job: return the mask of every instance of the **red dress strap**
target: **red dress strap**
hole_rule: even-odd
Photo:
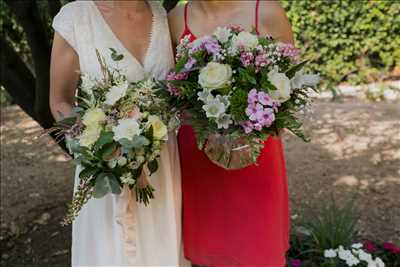
[[[258,35],[259,33],[259,10],[260,0],[256,0],[256,4],[255,17],[255,30]]]
[[[184,32],[186,32],[190,31],[188,27],[187,18],[188,3],[186,3],[184,7],[184,23],[185,27]]]
[[[181,39],[183,39],[185,36],[189,36],[189,39],[190,41],[194,41],[196,38],[191,31],[188,25],[188,2],[184,7],[184,30],[180,38]]]

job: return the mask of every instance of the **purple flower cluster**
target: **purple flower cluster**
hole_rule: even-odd
[[[248,106],[246,109],[246,114],[250,120],[240,123],[246,133],[250,133],[254,130],[261,131],[263,127],[270,127],[275,120],[275,116],[274,112],[277,112],[278,107],[278,103],[272,99],[269,95],[262,91],[257,91],[256,89],[252,89],[248,95]]]
[[[194,66],[197,62],[196,59],[192,58],[194,57],[189,57],[189,59],[188,60],[184,66],[185,71],[191,71]]]
[[[167,89],[171,95],[175,96],[179,96],[180,94],[180,92],[178,88],[169,81],[184,80],[186,80],[188,77],[188,72],[174,73],[176,72],[169,72],[166,77],[167,85]]]
[[[211,37],[203,37],[205,38],[197,39],[199,40],[193,42],[193,45],[191,49],[191,54],[200,50],[204,50],[209,54],[214,55],[218,54],[221,50],[221,48],[217,40]]]
[[[299,50],[295,48],[292,44],[284,43],[278,43],[277,48],[278,53],[285,57],[290,57],[288,58],[296,59],[299,55],[300,54]]]

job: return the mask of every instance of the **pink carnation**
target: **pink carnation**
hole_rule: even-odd
[[[236,25],[231,25],[227,28],[231,29],[231,31],[235,33],[239,33],[245,30],[243,29],[245,28],[240,27],[242,26]]]
[[[277,50],[282,56],[287,57],[294,59],[298,57],[300,53],[299,54],[299,50],[295,48],[292,44],[284,43],[278,43]]]

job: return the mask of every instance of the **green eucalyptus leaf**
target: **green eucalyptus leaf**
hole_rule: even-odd
[[[101,148],[105,145],[110,143],[113,142],[113,136],[114,136],[112,132],[105,132],[103,131],[100,136],[98,140],[96,142],[94,146],[96,150]]]
[[[155,173],[158,169],[158,162],[156,158],[155,160],[148,162],[147,166],[151,174]]]
[[[85,179],[89,178],[93,176],[99,172],[99,169],[96,167],[87,167],[83,169],[79,174],[79,178],[81,179]]]
[[[94,197],[96,198],[100,198],[104,197],[107,193],[120,194],[121,192],[121,188],[118,182],[116,176],[110,173],[101,173],[96,177],[95,181],[94,190]]]

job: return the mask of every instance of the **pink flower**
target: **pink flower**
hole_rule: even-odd
[[[249,133],[253,131],[253,125],[250,121],[247,121],[243,122],[240,124],[244,130],[246,132],[244,133]]]
[[[300,54],[298,49],[295,48],[292,44],[284,43],[278,43],[277,50],[282,56],[287,57],[294,59]]]
[[[273,105],[273,101],[271,97],[267,94],[266,93],[261,91],[261,92],[258,93],[258,102],[259,102],[263,105],[271,106]]]
[[[258,98],[258,93],[256,89],[253,89],[249,92],[248,97],[248,102],[249,104],[253,104],[257,102]]]
[[[256,121],[257,119],[257,113],[261,112],[263,111],[263,107],[262,105],[257,103],[258,104],[250,104],[246,109],[246,113],[251,121]]]
[[[385,242],[384,241],[383,246],[384,249],[389,251],[392,252],[396,251],[397,248],[396,245],[390,242]]]
[[[367,252],[372,253],[374,253],[377,249],[376,245],[373,241],[369,240],[365,240],[363,243],[363,247],[365,248]]]
[[[301,260],[297,259],[292,259],[290,262],[290,266],[293,267],[301,267],[302,265],[302,264]]]
[[[264,67],[268,64],[270,63],[265,54],[260,54],[255,57],[255,64],[256,68],[258,71],[263,67]]]
[[[179,87],[177,87],[170,83],[167,83],[167,89],[170,94],[171,95],[176,96],[180,96],[180,92],[178,88]]]
[[[275,116],[272,109],[270,108],[265,108],[260,114],[256,114],[258,115],[257,118],[258,123],[259,123],[263,126],[267,127],[271,126],[271,125],[275,119]]]
[[[255,130],[260,131],[261,131],[263,127],[260,123],[256,123],[253,125]]]
[[[227,28],[231,29],[231,31],[235,33],[239,33],[245,30],[243,29],[245,28],[240,27],[242,26],[236,25],[231,25]]]
[[[252,64],[253,64],[254,58],[254,56],[252,52],[242,52],[242,55],[241,53],[240,59],[243,65],[244,66],[246,67]]]

